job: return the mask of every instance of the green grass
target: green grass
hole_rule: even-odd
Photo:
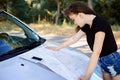
[[[111,27],[113,31],[120,31],[120,25],[112,25]]]

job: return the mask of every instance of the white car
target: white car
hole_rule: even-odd
[[[79,51],[73,50],[75,49],[67,48],[63,49],[59,51],[52,51],[45,48],[44,46],[49,45],[57,45],[57,43],[54,43],[45,39],[41,37],[35,32],[31,29],[30,30],[29,26],[14,16],[2,10],[0,10],[0,80],[74,80],[81,75],[83,75],[87,67],[88,61],[89,61],[89,57],[88,57]],[[99,66],[97,66],[91,78],[91,80],[102,80],[102,75],[101,70]]]

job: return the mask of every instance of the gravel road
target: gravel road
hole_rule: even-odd
[[[81,39],[76,43],[70,46],[71,47],[77,49],[75,50],[79,50],[88,56],[90,56],[92,52],[91,51],[86,41],[86,38],[83,38]],[[61,36],[49,34],[50,35],[42,35],[42,37],[46,38],[46,39],[54,41],[54,42],[61,43],[67,40],[69,37],[65,36]],[[118,48],[118,52],[120,52],[120,42],[117,42]]]

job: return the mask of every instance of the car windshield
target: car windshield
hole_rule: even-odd
[[[21,49],[26,49],[28,47],[32,46],[30,49],[35,47],[43,43],[44,43],[45,39],[44,39],[40,37],[32,30],[24,23],[17,18],[13,16],[12,15],[7,13],[3,11],[0,11],[0,55],[7,53],[9,53],[9,52],[14,50],[15,53],[17,48],[18,51],[16,52],[20,52],[19,51],[18,49],[23,48]],[[36,44],[38,45],[35,45]]]

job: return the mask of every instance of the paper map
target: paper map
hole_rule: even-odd
[[[55,51],[49,50],[43,47],[38,48],[40,47],[36,48],[36,50],[28,52],[25,54],[21,55],[21,58],[23,58],[30,61],[37,63],[40,63],[45,65],[53,71],[58,74],[65,78],[65,79],[70,80],[76,80],[77,78],[85,73],[89,59],[87,56],[81,53],[79,54],[76,52],[72,50],[64,49],[59,51]],[[103,80],[99,77],[98,77],[94,72],[90,80]],[[39,57],[43,59],[42,61],[33,60],[32,57],[35,56]],[[35,51],[37,52],[34,52]]]

